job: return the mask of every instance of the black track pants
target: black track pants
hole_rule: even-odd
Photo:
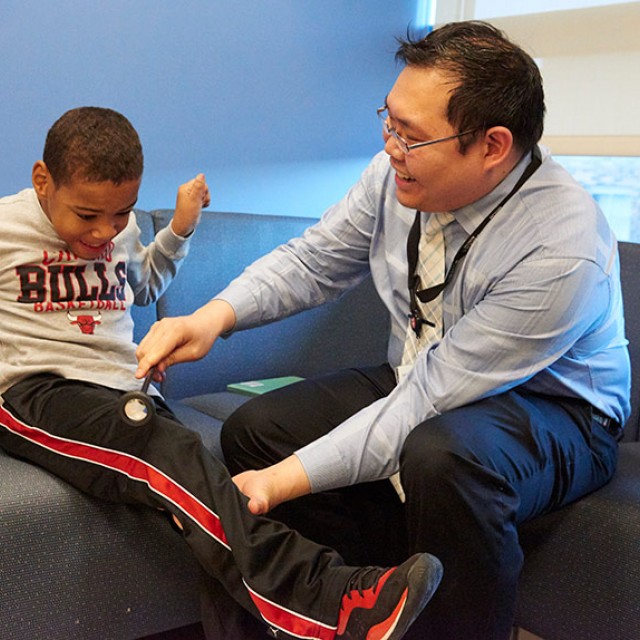
[[[133,427],[121,422],[116,409],[121,392],[96,385],[64,379],[51,374],[41,374],[22,381],[4,393],[0,410],[0,445],[10,453],[39,465],[90,495],[111,501],[138,504],[164,509],[175,515],[182,525],[184,538],[207,573],[220,582],[232,597],[246,609],[272,626],[304,638],[334,638],[342,593],[354,569],[345,566],[339,555],[330,549],[312,542],[278,522],[249,514],[247,500],[235,487],[224,465],[204,448],[199,435],[181,425],[161,402],[155,418],[145,426]]]

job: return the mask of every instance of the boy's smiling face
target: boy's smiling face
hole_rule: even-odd
[[[117,184],[109,181],[101,182],[90,182],[77,175],[67,184],[56,185],[43,161],[37,161],[33,168],[32,182],[42,208],[60,237],[78,257],[89,260],[100,258],[105,252],[113,238],[127,226],[130,212],[137,201],[141,179],[127,181]]]

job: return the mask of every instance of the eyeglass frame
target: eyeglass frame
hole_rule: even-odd
[[[388,106],[384,105],[376,110],[376,114],[383,124],[383,129],[386,133],[394,138],[401,151],[406,155],[413,149],[419,148],[458,138],[465,135],[478,131],[480,127],[461,132],[457,134],[427,141],[410,144],[398,134],[396,129],[389,124]],[[384,111],[387,111],[387,115],[383,116]]]

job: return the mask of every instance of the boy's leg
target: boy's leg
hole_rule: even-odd
[[[200,605],[203,629],[206,640],[265,640],[265,626],[263,622],[254,616],[249,614],[232,598],[219,581],[202,569],[200,580]]]
[[[235,599],[256,615],[257,611],[272,626],[305,637],[334,638],[339,608],[353,578],[360,578],[374,586],[384,573],[379,569],[368,575],[344,565],[335,551],[315,545],[277,522],[252,516],[246,507],[246,499],[236,488],[223,465],[205,450],[198,436],[173,420],[170,414],[161,409],[155,419],[141,428],[124,425],[117,416],[116,407],[120,394],[103,387],[68,381],[51,375],[40,375],[18,384],[4,394],[5,406],[0,409],[0,442],[7,450],[40,464],[81,489],[101,498],[166,508],[180,520],[185,538],[203,567],[222,582]],[[414,561],[425,575],[417,575],[412,565],[397,569],[375,602],[379,610],[404,585],[416,594],[410,608],[396,614],[399,634],[417,615],[416,607],[422,608],[438,584],[440,570],[437,562],[421,556]],[[348,621],[345,638],[362,617],[361,611],[340,618]]]

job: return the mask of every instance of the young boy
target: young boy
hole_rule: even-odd
[[[346,567],[336,552],[312,543],[281,524],[249,513],[246,499],[234,485],[224,466],[204,448],[198,435],[179,424],[155,390],[156,414],[146,425],[131,427],[120,418],[116,407],[124,392],[138,389],[131,305],[149,303],[161,295],[186,255],[190,237],[198,224],[201,208],[209,204],[209,191],[202,173],[179,188],[174,217],[147,248],[140,244],[134,211],[143,168],[142,150],[136,131],[122,115],[106,108],[84,107],[68,111],[49,129],[42,159],[33,165],[32,188],[0,200],[3,233],[0,240],[0,445],[9,452],[38,464],[89,494],[106,500],[142,504],[167,510],[178,523],[188,544],[206,571],[222,583],[233,598],[268,625],[275,638],[401,638],[437,588],[442,573],[439,561],[428,554],[417,554],[395,569]]]

